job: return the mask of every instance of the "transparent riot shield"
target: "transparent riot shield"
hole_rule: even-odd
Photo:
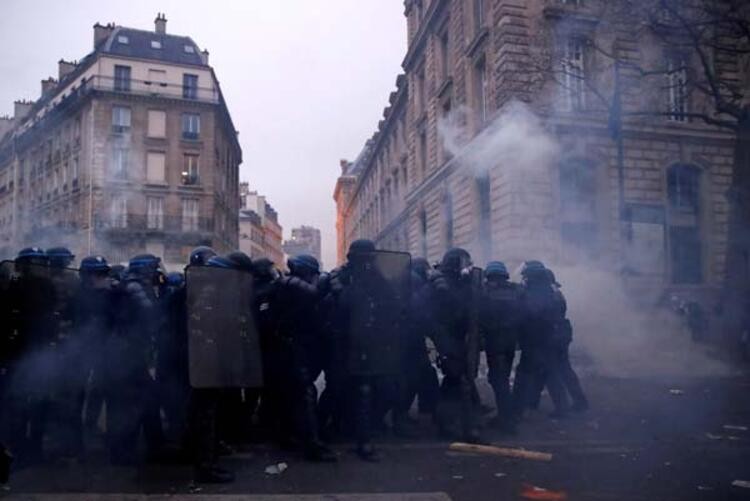
[[[211,267],[190,266],[186,270],[186,303],[190,384],[195,388],[235,388],[260,387],[263,383],[259,336],[252,310],[253,292],[253,280],[250,274],[243,271]]]
[[[395,375],[400,371],[401,343],[406,328],[411,296],[411,256],[406,253],[376,251],[368,256],[363,264],[351,268],[351,285],[346,293],[349,325],[349,337],[348,363],[350,374],[357,376]]]

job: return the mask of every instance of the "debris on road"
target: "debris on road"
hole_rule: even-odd
[[[554,491],[528,484],[525,483],[520,494],[521,498],[537,501],[564,501],[568,499],[567,494],[563,491]]]
[[[724,437],[721,435],[717,435],[710,433],[706,433],[705,435],[708,439],[713,440],[722,440]]]
[[[461,475],[454,475],[451,477],[455,480],[462,480],[465,478]]]
[[[278,463],[270,465],[265,468],[264,472],[269,475],[279,475],[285,471],[288,467],[287,463],[283,462]]]
[[[702,491],[712,491],[714,490],[713,487],[700,485],[697,488],[697,490]]]
[[[188,487],[188,491],[192,494],[196,494],[201,492],[203,490],[202,487],[201,487],[194,483],[191,483]]]
[[[725,425],[722,427],[726,430],[737,431],[748,431],[748,427],[744,426],[736,425]]]
[[[669,391],[671,395],[679,396],[684,395],[684,391],[680,389],[670,389]]]
[[[732,482],[732,486],[746,489],[750,489],[750,481],[744,480],[736,480]]]
[[[507,474],[505,473],[498,472],[493,475],[497,478],[502,478],[507,476]]]
[[[449,450],[454,452],[475,453],[499,456],[514,458],[548,462],[552,460],[552,454],[515,448],[506,448],[494,446],[482,445],[456,442],[449,445]]]

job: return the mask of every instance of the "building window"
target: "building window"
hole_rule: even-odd
[[[192,54],[196,53],[195,52],[195,50],[194,46],[190,45],[184,45],[183,49],[185,53]]]
[[[453,203],[453,199],[451,193],[446,193],[443,202],[443,216],[445,227],[445,231],[444,235],[445,239],[444,246],[446,250],[452,248],[454,243],[454,226]]]
[[[196,199],[182,199],[182,231],[187,232],[194,231],[198,231],[199,211],[199,201]]]
[[[129,149],[124,147],[116,146],[113,148],[112,165],[112,172],[117,177],[123,178],[127,176],[129,161]]]
[[[443,82],[449,77],[450,69],[450,59],[449,32],[447,27],[444,32],[440,35],[439,42],[440,70],[441,75]]]
[[[182,113],[182,135],[183,139],[196,140],[199,138],[200,132],[200,115],[195,113]]]
[[[183,185],[198,185],[200,180],[199,175],[199,156],[194,154],[184,154],[184,165],[182,173],[182,181]]]
[[[147,197],[147,228],[154,230],[162,230],[164,221],[163,204],[164,199],[161,197]]]
[[[426,131],[423,127],[419,132],[418,141],[418,162],[420,173],[423,180],[426,177],[427,173],[427,138]]]
[[[151,40],[150,45],[152,49],[162,49],[162,45],[161,41],[157,40]]]
[[[484,0],[473,0],[473,13],[475,33],[481,30],[484,25],[485,21],[485,4]]]
[[[487,260],[491,259],[492,252],[491,203],[491,183],[489,173],[485,173],[477,178],[476,183],[479,214],[478,223],[478,235],[482,257]]]
[[[560,166],[560,207],[562,215],[574,218],[591,218],[595,210],[596,188],[595,170],[589,161],[575,159],[563,162]]]
[[[129,44],[129,40],[128,36],[124,35],[119,35],[117,38],[118,43],[126,45]]]
[[[71,171],[70,176],[73,182],[77,181],[79,172],[79,158],[78,156],[74,156],[72,160],[71,167]]]
[[[561,65],[563,90],[565,99],[565,109],[569,111],[579,111],[584,109],[585,105],[585,53],[586,41],[582,38],[576,36],[565,41],[562,57]]]
[[[428,249],[427,240],[427,215],[424,209],[420,211],[419,218],[419,237],[421,257],[427,258]]]
[[[486,122],[488,114],[487,85],[486,58],[482,56],[474,66],[474,87],[475,101],[477,121],[480,126]]]
[[[127,198],[123,196],[117,196],[112,199],[111,212],[111,225],[115,228],[127,228]]]
[[[425,70],[423,65],[417,73],[417,89],[416,96],[417,114],[417,118],[421,117],[421,114],[425,111],[426,107],[426,83]]]
[[[686,58],[680,55],[672,54],[667,57],[666,66],[666,91],[668,119],[672,121],[683,122],[687,121],[686,113],[688,113],[688,85],[687,62]]]
[[[166,137],[166,112],[161,110],[148,110],[148,120],[147,131],[148,137],[155,138],[162,138]]]
[[[197,99],[198,91],[198,76],[193,74],[183,74],[183,99]]]
[[[131,67],[127,66],[119,65],[115,65],[114,72],[114,90],[121,92],[129,92],[131,89]]]
[[[701,172],[697,167],[690,165],[680,165],[671,166],[667,172],[667,190],[669,213],[669,241],[672,282],[678,284],[694,284],[703,282],[703,262],[702,257],[700,213]]]
[[[165,153],[161,152],[147,152],[146,167],[147,180],[150,182],[154,182],[161,183],[165,181]]]
[[[113,132],[117,133],[121,133],[129,131],[131,124],[131,112],[130,108],[118,106],[114,106],[112,109],[112,128]]]
[[[700,178],[700,170],[696,167],[688,165],[679,165],[673,167],[668,170],[667,177],[668,197],[671,208],[684,212],[692,214],[698,214],[699,208]]]

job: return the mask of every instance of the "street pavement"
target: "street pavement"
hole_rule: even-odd
[[[584,371],[581,378],[591,400],[592,410],[557,421],[547,417],[551,405],[545,395],[541,411],[532,413],[520,427],[518,435],[507,439],[486,428],[485,437],[491,444],[553,453],[552,462],[541,462],[448,451],[449,442],[437,439],[429,422],[424,419],[415,438],[397,439],[386,433],[378,439],[384,458],[380,464],[362,463],[350,450],[351,444],[333,445],[339,455],[338,464],[313,464],[304,462],[296,453],[282,451],[268,444],[257,444],[221,461],[238,475],[235,484],[197,487],[190,482],[190,468],[186,466],[150,465],[135,469],[108,466],[101,448],[95,448],[86,464],[53,464],[14,472],[10,491],[0,495],[9,499],[111,500],[116,499],[242,499],[271,501],[300,500],[380,501],[385,500],[519,500],[526,484],[566,494],[568,500],[750,500],[750,489],[732,486],[733,481],[750,479],[750,378],[746,369],[736,365],[727,376],[694,378],[687,375],[659,378],[611,378]],[[289,468],[277,476],[264,473],[265,467],[285,461]],[[480,387],[483,397],[489,397],[485,381]]]

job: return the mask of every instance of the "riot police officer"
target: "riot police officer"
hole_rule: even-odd
[[[557,297],[557,301],[560,306],[559,313],[555,327],[555,333],[553,337],[550,357],[559,372],[561,381],[572,401],[571,410],[581,412],[589,409],[589,404],[578,377],[570,362],[569,349],[573,339],[573,329],[571,321],[567,317],[567,303],[562,291],[562,286],[558,283],[552,270],[548,270],[549,276]]]
[[[105,350],[108,360],[105,371],[107,411],[107,429],[111,460],[116,464],[133,464],[136,460],[135,454],[139,433],[143,429],[149,456],[153,457],[158,453],[163,441],[163,434],[159,417],[156,382],[150,370],[154,361],[155,336],[160,323],[157,292],[160,284],[159,258],[150,254],[141,254],[131,259],[124,277],[119,286],[116,329],[107,342]]]
[[[277,281],[276,299],[278,308],[285,313],[279,320],[275,353],[276,358],[275,365],[282,372],[278,375],[278,388],[282,402],[282,413],[293,418],[290,429],[302,439],[305,458],[311,461],[333,462],[337,457],[320,441],[317,417],[317,390],[314,384],[322,369],[318,303],[320,298],[317,283],[320,272],[318,260],[308,254],[291,257],[287,262],[289,273]]]
[[[550,279],[550,275],[544,264],[538,261],[525,261],[521,273],[523,279],[522,300],[524,315],[519,340],[521,351],[521,357],[516,373],[516,382],[514,388],[514,409],[517,417],[521,416],[526,408],[533,406],[545,384],[553,401],[555,409],[552,417],[562,417],[567,413],[568,407],[567,396],[561,382],[559,366],[554,357],[554,335],[561,313],[564,309]]]
[[[83,452],[83,438],[81,417],[84,407],[84,403],[91,420],[96,421],[101,410],[104,371],[107,361],[103,355],[103,349],[108,338],[112,335],[115,325],[117,297],[109,276],[111,269],[106,259],[99,255],[85,257],[81,262],[79,270],[80,284],[75,291],[72,301],[72,338],[68,344],[66,370],[65,377],[68,389],[65,393],[72,415],[65,415],[64,421],[68,429],[68,446],[72,454],[80,456]],[[86,400],[87,386],[89,382],[88,400]]]
[[[55,301],[53,306],[56,343],[56,373],[52,413],[54,422],[59,420],[65,433],[60,437],[64,445],[63,455],[76,457],[82,454],[82,435],[79,400],[82,395],[81,366],[76,362],[81,349],[77,339],[71,338],[72,324],[72,303],[79,284],[78,274],[70,268],[75,257],[67,247],[54,247],[46,250],[50,279],[55,291]]]
[[[48,258],[41,248],[32,247],[21,250],[15,260],[15,274],[9,285],[8,296],[13,334],[9,346],[10,351],[8,355],[9,387],[6,393],[6,401],[9,423],[8,445],[23,464],[43,460],[43,441],[48,420],[55,377],[56,360],[57,332],[53,307],[55,303],[55,289],[49,278]]]
[[[473,346],[468,342],[472,319],[472,301],[476,300],[471,281],[471,256],[465,249],[453,248],[446,252],[440,264],[438,272],[433,275],[431,283],[436,319],[435,331],[433,337],[439,356],[439,366],[444,376],[441,386],[441,396],[438,408],[438,424],[441,434],[451,435],[451,429],[457,413],[460,421],[460,433],[466,442],[479,442],[479,436],[474,401],[476,366],[471,366],[478,355],[471,350],[478,350],[479,346]]]
[[[496,426],[506,432],[513,432],[514,424],[510,391],[510,377],[514,362],[517,343],[518,330],[522,316],[520,288],[509,280],[509,274],[504,263],[494,260],[485,267],[485,284],[482,296],[479,319],[483,337],[488,369],[488,381],[493,389],[497,409]]]
[[[188,439],[192,455],[195,481],[201,483],[226,483],[234,481],[234,476],[232,472],[218,466],[218,449],[219,441],[217,433],[217,414],[219,402],[222,395],[221,389],[213,388],[191,388],[188,412]],[[231,260],[217,255],[212,249],[205,247],[200,247],[191,252],[189,260],[191,266],[205,266],[226,269],[234,269],[235,265]],[[185,332],[185,339],[187,344],[187,332]],[[187,357],[187,348],[185,352]]]

